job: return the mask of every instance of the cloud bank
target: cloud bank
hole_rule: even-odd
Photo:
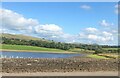
[[[99,28],[89,27],[82,30],[84,31],[77,33],[79,34],[74,34],[76,35],[65,33],[64,31],[61,27],[61,26],[54,24],[39,24],[41,23],[37,20],[32,18],[26,18],[22,15],[11,10],[5,9],[0,9],[0,20],[2,20],[2,22],[0,22],[0,25],[2,25],[2,29],[1,27],[0,32],[20,34],[28,34],[34,36],[36,36],[40,38],[43,38],[51,40],[66,42],[71,43],[75,42],[86,43],[91,43],[106,44],[110,44],[115,40],[117,35],[115,37],[115,33],[116,35],[117,33],[115,29],[114,32],[110,32],[102,30],[97,29]],[[106,20],[102,20],[102,21],[98,23],[102,26],[104,26],[108,27],[114,25],[112,24],[107,22]],[[92,8],[88,6],[83,6],[81,8],[88,9]]]

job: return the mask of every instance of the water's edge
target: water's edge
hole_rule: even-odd
[[[51,53],[47,52],[49,53],[45,52],[46,53],[42,52],[13,52],[9,51],[6,51],[2,52],[2,53],[1,57],[4,58],[64,58],[78,56],[83,56],[83,54],[76,54],[66,53],[68,54],[60,53]]]

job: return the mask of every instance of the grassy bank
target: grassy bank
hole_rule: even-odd
[[[87,57],[99,59],[109,59],[109,58],[102,56],[91,54],[87,56]]]
[[[50,52],[63,53],[70,53],[72,52],[68,52],[64,50],[56,49],[49,48],[39,47],[33,46],[19,45],[14,45],[4,44],[0,44],[0,49],[3,51],[23,51],[28,52],[26,51],[33,52]]]
[[[5,51],[9,51],[22,52],[20,51],[25,52],[41,52],[54,53],[78,53],[87,54],[87,57],[99,59],[107,59],[111,58],[115,58],[119,57],[114,55],[113,57],[113,53],[111,56],[109,52],[109,54],[100,54],[96,55],[98,54],[94,54],[93,55],[94,51],[91,51],[87,50],[87,51],[83,49],[79,49],[77,48],[71,49],[67,51],[58,49],[47,48],[41,47],[32,46],[20,45],[16,45],[4,44],[0,44],[0,50]]]

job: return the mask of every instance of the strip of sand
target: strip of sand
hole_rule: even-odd
[[[105,71],[100,71],[98,72],[44,72],[30,73],[2,73],[2,76],[118,76],[118,72],[116,71],[107,71],[109,72]]]

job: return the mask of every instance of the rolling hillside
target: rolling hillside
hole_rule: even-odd
[[[0,51],[1,49],[6,51],[6,50],[10,51],[9,50],[15,51],[13,50],[18,51],[22,51],[20,50],[27,51],[45,51],[50,52],[48,51],[53,52],[66,52],[64,50],[52,48],[40,47],[36,46],[32,46],[28,45],[30,46],[26,45],[21,45],[11,44],[13,45],[9,44],[0,44]],[[5,37],[9,39],[10,38],[12,38],[24,40],[37,40],[45,42],[49,42],[48,43],[53,41],[43,39],[30,36],[18,34],[14,35],[14,34],[3,33],[1,34],[0,35],[1,35],[0,38],[3,37]]]
[[[20,39],[29,40],[41,40],[48,41],[40,38],[30,36],[19,34],[14,35],[14,34],[3,33],[2,32],[1,37],[12,38]]]

